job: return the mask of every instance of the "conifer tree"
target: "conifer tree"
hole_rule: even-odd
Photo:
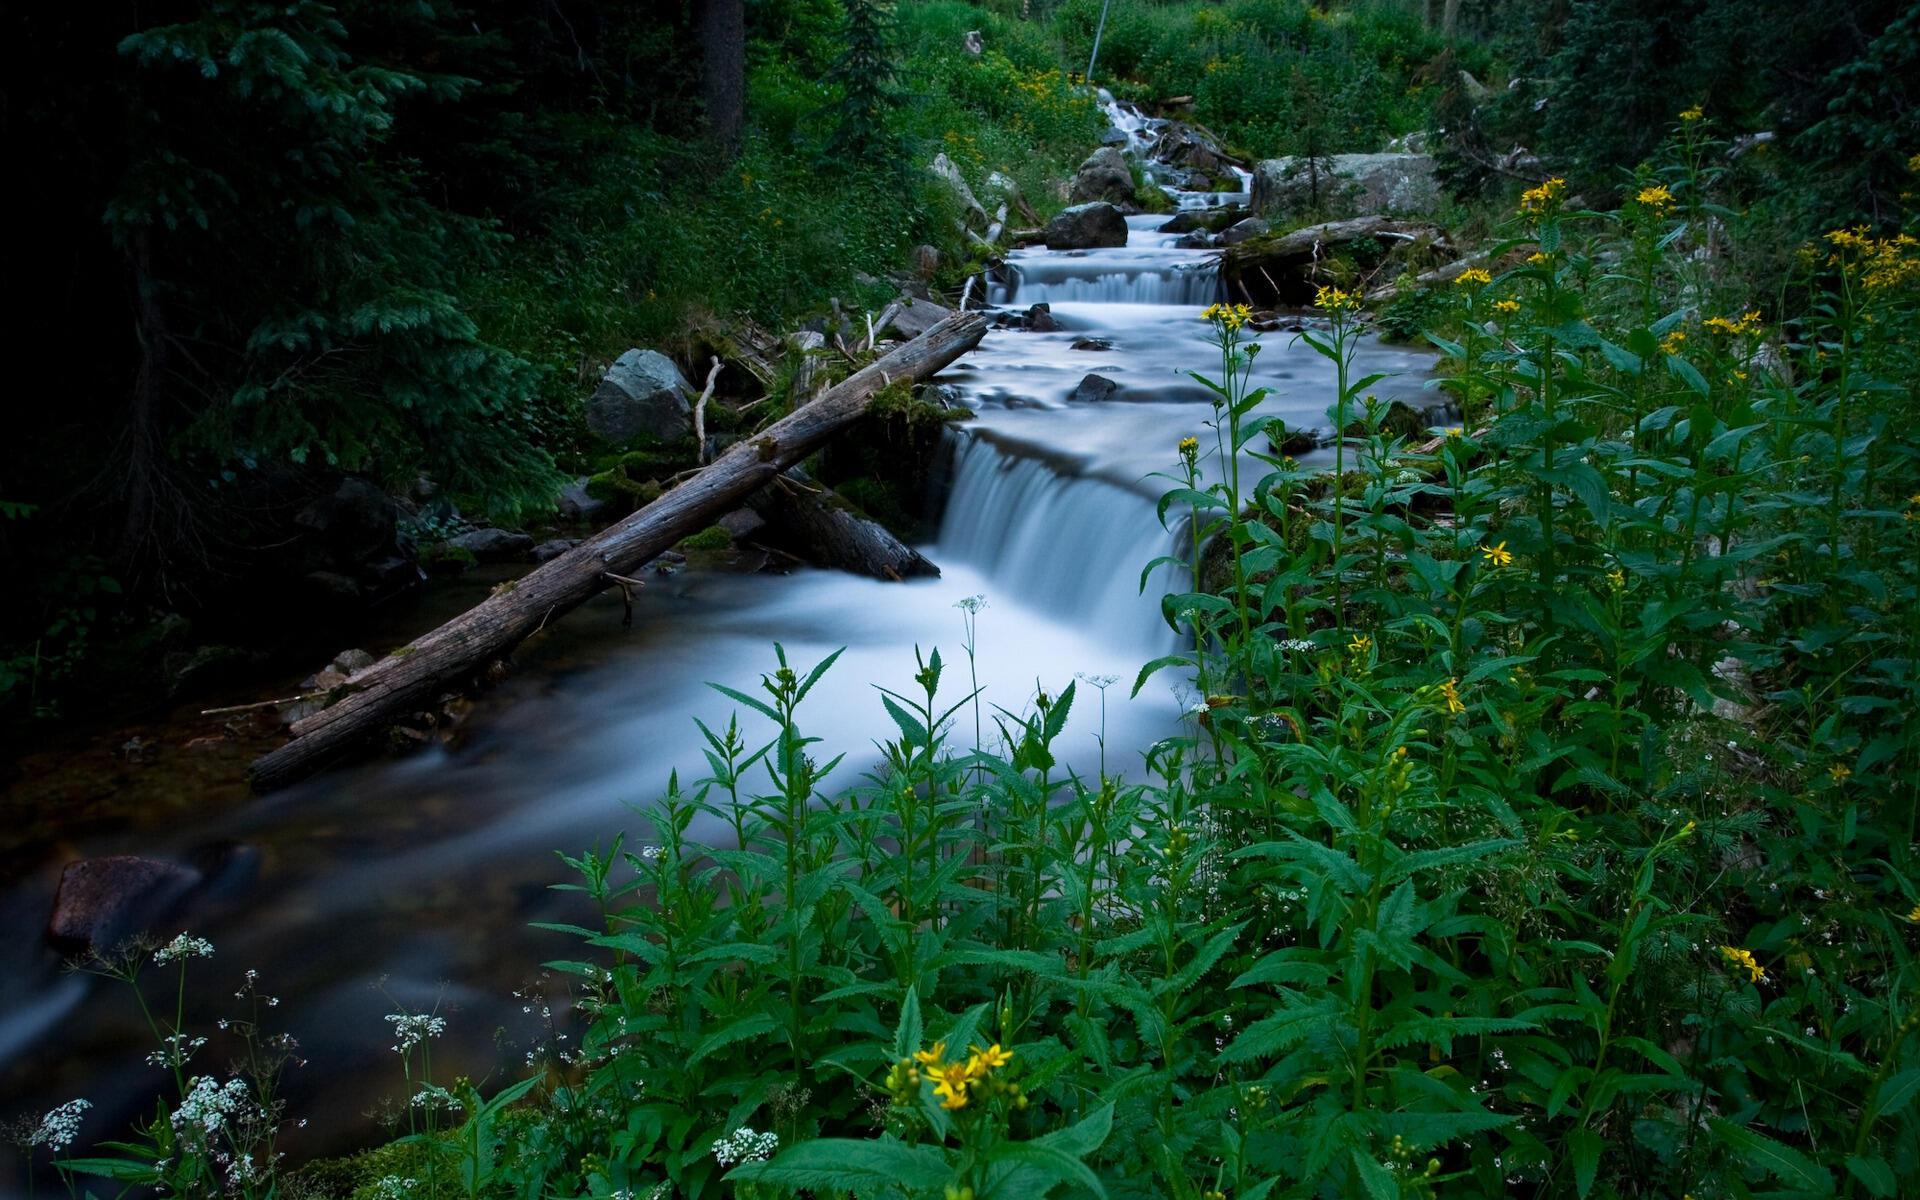
[[[891,85],[896,73],[889,46],[893,13],[886,0],[841,0],[845,11],[842,52],[829,72],[829,81],[841,90],[837,121],[830,143],[830,152],[839,158],[867,163],[883,152],[888,139],[887,116],[894,103]]]

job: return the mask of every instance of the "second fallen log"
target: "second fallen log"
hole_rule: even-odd
[[[876,522],[851,508],[845,501],[796,470],[783,475],[748,500],[748,507],[766,522],[771,532],[807,560],[829,567],[896,582],[913,576],[939,576],[938,567]]]
[[[445,687],[483,671],[551,620],[566,613],[687,536],[699,531],[819,448],[865,413],[874,395],[892,384],[929,378],[979,343],[987,327],[983,317],[963,313],[943,321],[749,439],[736,443],[711,464],[642,509],[494,593],[473,609],[418,639],[353,677],[341,700],[294,723],[292,740],[253,762],[253,784],[263,790],[284,785],[343,756],[401,718],[425,706]]]

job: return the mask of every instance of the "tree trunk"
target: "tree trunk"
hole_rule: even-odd
[[[1239,295],[1256,304],[1304,305],[1310,302],[1316,290],[1315,272],[1338,248],[1364,238],[1403,241],[1427,240],[1429,244],[1440,245],[1441,232],[1437,227],[1374,215],[1312,225],[1276,238],[1260,239],[1229,248],[1221,259],[1221,274],[1232,295]]]
[[[647,506],[502,589],[470,611],[387,657],[350,681],[350,693],[331,706],[294,723],[293,740],[254,761],[253,782],[261,791],[283,786],[341,756],[397,719],[427,704],[445,685],[485,669],[539,629],[609,586],[609,576],[625,576],[687,536],[702,529],[812,453],[864,414],[873,395],[894,382],[930,377],[979,343],[987,325],[979,315],[960,314],[890,353],[750,439],[735,444],[711,464]]]
[[[710,135],[715,145],[728,160],[739,151],[744,117],[745,85],[745,37],[743,0],[702,0],[703,89]]]
[[[843,500],[796,469],[782,476],[748,500],[748,507],[766,522],[771,532],[804,558],[823,566],[896,582],[912,576],[938,576],[939,568],[878,523],[851,509]]]
[[[1460,0],[1445,0],[1442,24],[1442,34],[1444,38],[1450,41],[1455,38],[1460,5]]]

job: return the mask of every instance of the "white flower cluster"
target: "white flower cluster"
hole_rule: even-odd
[[[658,845],[649,845],[641,848],[640,855],[643,860],[649,863],[658,862],[665,854],[665,848]]]
[[[394,1026],[395,1044],[391,1047],[395,1052],[404,1054],[428,1038],[437,1038],[444,1033],[446,1026],[445,1019],[428,1014],[389,1014],[384,1019]]]
[[[1284,639],[1279,644],[1283,650],[1300,653],[1309,653],[1315,650],[1316,646],[1313,642],[1302,639]]]
[[[44,1145],[56,1152],[64,1149],[74,1141],[85,1111],[91,1107],[91,1103],[84,1099],[74,1099],[55,1108],[46,1114],[38,1127],[29,1139],[29,1146]]]
[[[779,1146],[779,1136],[773,1132],[758,1133],[750,1127],[741,1127],[714,1144],[713,1153],[716,1160],[722,1167],[770,1158]]]
[[[418,1186],[418,1181],[412,1178],[405,1178],[395,1175],[387,1175],[378,1180],[374,1186],[375,1194],[385,1200],[401,1200]]]
[[[166,1068],[182,1065],[207,1043],[206,1037],[190,1037],[184,1034],[174,1034],[164,1039],[164,1049],[151,1052],[146,1056],[147,1064]]]
[[[250,1105],[250,1095],[246,1081],[237,1078],[228,1080],[224,1085],[207,1076],[200,1076],[193,1079],[180,1105],[172,1114],[172,1122],[177,1130],[196,1129],[205,1134],[217,1133],[229,1117],[240,1113]]]
[[[460,1101],[446,1088],[430,1084],[425,1086],[412,1097],[411,1106],[431,1111],[442,1109],[452,1111],[462,1107]]]
[[[197,957],[204,958],[212,957],[214,949],[211,943],[205,939],[182,932],[164,946],[154,952],[154,961],[158,966]]]

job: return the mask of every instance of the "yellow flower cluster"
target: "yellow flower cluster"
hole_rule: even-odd
[[[1719,946],[1722,957],[1730,964],[1746,970],[1749,974],[1750,982],[1758,983],[1765,980],[1766,972],[1757,962],[1749,950],[1728,945]]]
[[[1920,904],[1916,904],[1912,910],[1907,915],[1907,921],[1914,923],[1920,923]]]
[[[1370,637],[1356,633],[1348,644],[1347,649],[1356,656],[1363,656],[1370,650],[1372,643]]]
[[[1842,784],[1853,774],[1851,769],[1843,764],[1836,763],[1829,766],[1828,771],[1830,778],[1835,785]]]
[[[1456,280],[1457,285],[1464,287],[1489,284],[1493,281],[1491,274],[1483,268],[1469,268],[1461,273]]]
[[[989,1047],[972,1046],[966,1059],[950,1063],[944,1061],[945,1043],[936,1041],[931,1050],[915,1052],[913,1059],[924,1071],[925,1077],[934,1083],[934,1091],[943,1108],[951,1111],[965,1108],[971,1101],[974,1091],[991,1083],[996,1091],[1012,1096],[1017,1107],[1025,1107],[1025,1099],[1018,1084],[991,1080],[992,1073],[1012,1063],[1013,1054],[996,1043]]]
[[[1197,437],[1190,436],[1180,439],[1177,445],[1177,450],[1181,458],[1191,461],[1197,454],[1199,445]]]
[[[1230,332],[1236,332],[1245,325],[1252,315],[1252,308],[1247,304],[1232,305],[1216,303],[1203,310],[1202,319],[1210,321]]]
[[[1357,295],[1332,286],[1322,285],[1317,290],[1315,298],[1315,306],[1331,313],[1344,313],[1358,310],[1361,305],[1361,298]]]
[[[1658,213],[1663,213],[1673,206],[1674,198],[1668,189],[1663,185],[1654,185],[1640,189],[1635,198],[1637,204]]]
[[[1493,303],[1494,310],[1505,315],[1511,315],[1519,311],[1520,305],[1517,301],[1510,299],[1503,299]]]
[[[1685,332],[1678,330],[1674,330],[1665,336],[1660,343],[1660,347],[1663,353],[1672,356],[1676,356],[1681,353],[1682,346],[1687,339]]]
[[[1536,251],[1528,255],[1526,262],[1530,265],[1537,266],[1547,264],[1550,260],[1549,256],[1544,252]]]
[[[1679,115],[1680,120],[1687,123],[1697,122],[1703,118],[1704,114],[1703,109],[1696,104],[1683,111]]]
[[[1466,707],[1462,698],[1459,693],[1457,679],[1450,678],[1441,685],[1440,690],[1448,713],[1456,715],[1465,712]]]
[[[1912,234],[1903,233],[1886,238],[1874,238],[1865,224],[1848,229],[1837,229],[1828,233],[1825,239],[1841,252],[1851,252],[1863,286],[1870,292],[1888,291],[1920,281],[1920,243]],[[1833,261],[1840,261],[1837,253]]]
[[[1564,197],[1566,184],[1563,178],[1553,177],[1536,187],[1529,189],[1522,194],[1520,205],[1521,211],[1529,213],[1541,213],[1546,212],[1557,206]]]
[[[1718,316],[1707,318],[1704,322],[1705,328],[1731,336],[1747,335],[1757,332],[1760,327],[1760,312],[1756,310],[1747,310],[1737,320]]]
[[[1492,546],[1482,547],[1481,552],[1486,562],[1493,567],[1502,567],[1511,565],[1514,556],[1506,549],[1506,543],[1504,540]]]

